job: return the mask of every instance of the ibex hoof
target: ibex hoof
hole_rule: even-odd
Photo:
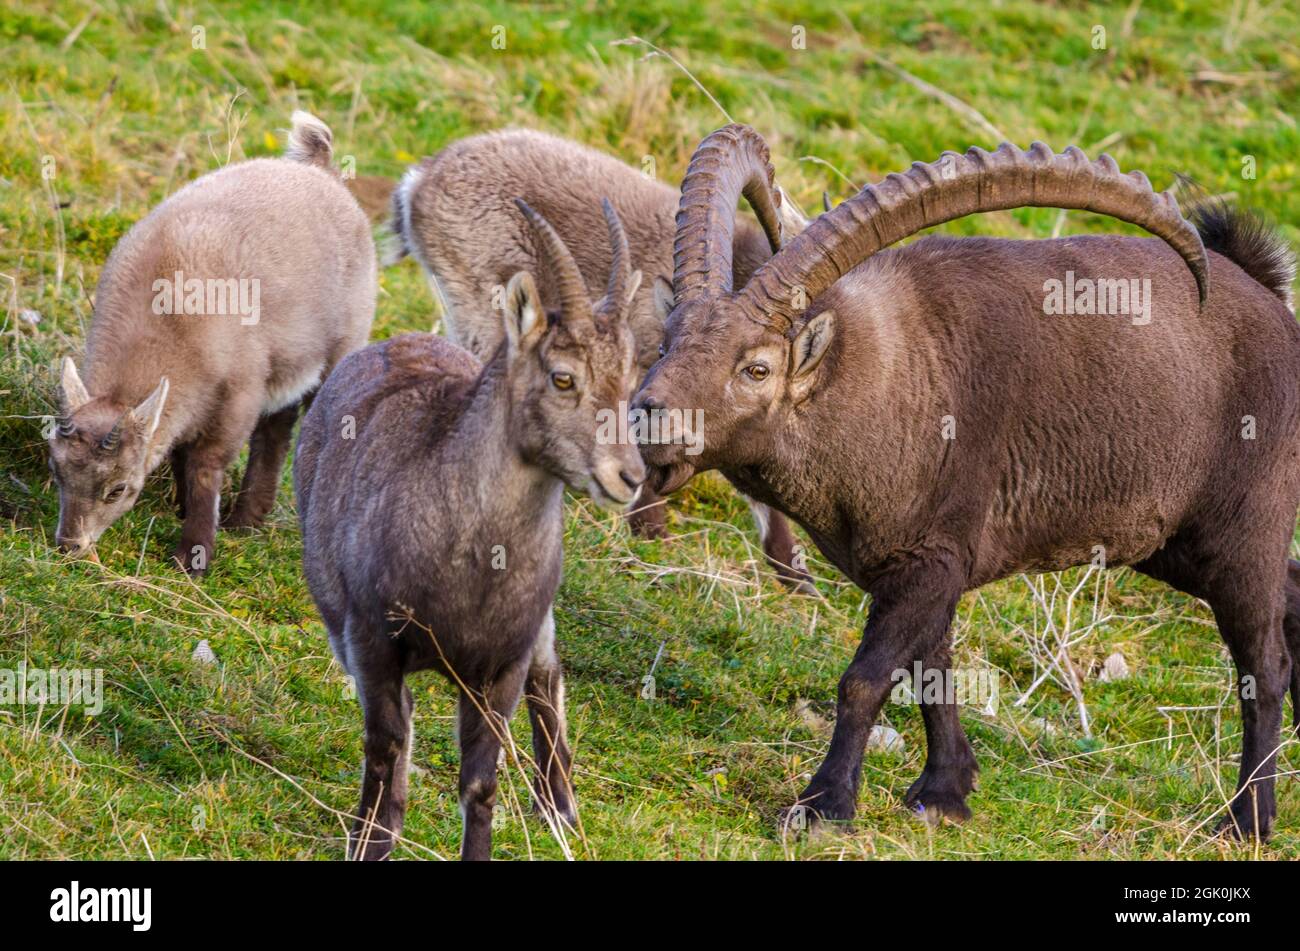
[[[846,831],[856,812],[856,797],[851,789],[844,789],[826,786],[810,785],[801,795],[797,803],[781,812],[780,827],[783,834],[810,835],[833,830]]]
[[[1215,835],[1219,837],[1239,841],[1257,839],[1262,842],[1267,842],[1271,836],[1273,820],[1273,816],[1261,813],[1257,818],[1249,808],[1237,809],[1235,805],[1222,817],[1217,826]]]

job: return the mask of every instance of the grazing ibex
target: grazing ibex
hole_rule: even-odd
[[[413,699],[403,680],[408,672],[436,668],[459,686],[460,803],[464,820],[462,858],[489,859],[500,737],[526,690],[536,762],[535,805],[555,822],[576,823],[560,666],[555,650],[552,605],[562,572],[563,486],[620,507],[634,500],[646,473],[635,443],[602,437],[603,427],[629,398],[639,376],[626,314],[641,275],[631,271],[626,238],[613,207],[604,205],[613,259],[605,297],[593,308],[575,260],[549,222],[519,201],[541,257],[552,271],[559,309],[546,312],[530,271],[512,275],[503,300],[504,339],[483,367],[473,356],[441,337],[412,333],[367,348],[345,359],[324,385],[303,422],[294,467],[307,579],[341,665],[354,679],[366,722],[362,794],[348,853],[375,860],[389,854],[404,821]]]
[[[393,195],[393,225],[403,255],[410,253],[426,272],[444,311],[449,337],[485,360],[502,338],[501,324],[493,303],[494,288],[503,287],[513,273],[537,268],[536,256],[511,201],[519,195],[545,215],[566,240],[588,285],[602,286],[611,266],[597,211],[599,197],[606,194],[627,227],[632,260],[649,278],[634,299],[629,319],[636,340],[638,368],[642,374],[660,357],[664,327],[654,297],[671,298],[672,248],[677,192],[608,155],[568,140],[530,130],[512,130],[462,139],[410,169]],[[736,228],[733,257],[736,280],[742,284],[779,244],[781,235],[799,231],[807,224],[786,201],[767,233],[745,218]],[[796,539],[784,517],[763,505],[750,502],[768,562],[785,583],[810,590],[811,583],[796,549]],[[628,521],[639,534],[658,538],[665,533],[665,505],[647,486]]]
[[[234,527],[260,524],[272,507],[300,405],[342,357],[365,343],[373,316],[377,263],[368,221],[331,166],[331,132],[322,121],[304,112],[295,112],[286,156],[238,163],[202,176],[167,199],[123,236],[106,264],[98,285],[82,378],[71,358],[64,359],[62,416],[50,439],[50,466],[61,496],[57,542],[77,555],[91,548],[108,526],[133,506],[147,476],[170,454],[183,528],[174,556],[189,572],[202,572],[212,561],[223,475],[247,442],[251,451],[237,500],[224,525]]]
[[[1095,561],[1128,566],[1209,602],[1239,674],[1244,736],[1238,790],[1222,826],[1239,834],[1267,835],[1275,815],[1274,772],[1288,668],[1297,703],[1300,641],[1300,585],[1287,557],[1300,494],[1300,331],[1287,305],[1293,258],[1277,235],[1222,207],[1201,209],[1189,224],[1169,195],[1156,195],[1142,173],[1122,174],[1107,155],[1092,163],[1073,147],[1059,156],[1043,145],[952,154],[889,177],[819,218],[741,286],[733,285],[731,233],[741,192],[771,228],[775,215],[766,145],[748,126],[729,126],[702,141],[684,178],[675,249],[674,304],[667,318],[667,351],[640,388],[633,410],[704,407],[703,453],[691,459],[676,445],[647,445],[642,452],[664,492],[700,469],[717,467],[742,489],[799,521],[828,558],[874,598],[861,643],[839,686],[837,716],[828,756],[798,800],[806,817],[841,820],[853,817],[867,735],[892,686],[916,665],[945,672],[950,663],[949,626],[962,593],[1017,572],[1047,572]],[[1027,206],[1086,209],[1136,224],[1162,240],[1106,235],[1027,241],[930,237],[898,250],[881,250],[925,228],[971,213]],[[906,802],[932,816],[964,818],[978,767],[953,704],[921,700],[929,757]],[[1098,316],[1122,296],[1130,315]]]

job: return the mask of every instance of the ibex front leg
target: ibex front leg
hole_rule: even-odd
[[[223,460],[212,451],[195,447],[187,452],[184,460],[183,501],[180,507],[185,513],[180,537],[173,556],[184,570],[195,575],[203,574],[210,565],[214,555],[221,489],[224,473]]]
[[[184,518],[181,535],[173,556],[184,569],[192,574],[202,574],[211,564],[214,557],[221,489],[225,471],[233,462],[254,428],[260,413],[257,398],[243,394],[231,398],[222,413],[215,417],[212,428],[205,432],[201,440],[186,449],[184,456]]]
[[[922,663],[924,683],[913,682],[913,692],[920,704],[925,727],[927,750],[926,763],[920,776],[909,788],[905,797],[906,805],[923,813],[930,822],[945,818],[962,821],[971,815],[965,799],[973,789],[978,771],[978,765],[960,722],[957,698],[946,689],[950,683],[951,651],[946,636]],[[931,678],[937,677],[942,688],[937,699],[933,695]]]
[[[186,507],[187,491],[186,487],[187,447],[179,445],[170,452],[170,464],[175,486],[174,503],[177,509],[178,517],[183,521],[186,516]]]
[[[899,677],[910,673],[913,662],[931,656],[947,636],[956,605],[964,586],[958,574],[948,564],[914,564],[872,586],[873,600],[863,639],[839,686],[836,721],[828,755],[791,812],[791,821],[848,820],[854,816],[866,743],[874,720]],[[927,725],[933,724],[945,730],[951,727],[951,719],[927,717]]]
[[[496,681],[468,691],[462,688],[458,705],[458,736],[461,755],[459,798],[464,824],[461,857],[467,861],[488,861],[491,856],[492,821],[498,784],[497,767],[502,741],[509,726],[509,720],[523,692],[524,679],[532,658],[526,657],[499,672]]]
[[[576,806],[571,783],[571,755],[567,740],[563,673],[554,647],[555,635],[553,613],[549,610],[538,636],[527,678],[526,699],[531,724],[534,755],[538,772],[534,782],[534,808],[572,827],[576,826],[577,819]]]

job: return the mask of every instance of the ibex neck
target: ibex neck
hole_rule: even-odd
[[[512,397],[504,344],[484,367],[469,397],[469,404],[457,425],[454,439],[455,451],[462,454],[461,471],[467,499],[485,519],[495,514],[517,522],[539,521],[554,517],[558,523],[563,487],[563,481],[528,458],[524,449],[526,442]]]

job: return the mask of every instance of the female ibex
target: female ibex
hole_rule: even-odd
[[[373,315],[376,281],[375,251],[368,221],[331,166],[331,132],[322,121],[304,112],[295,112],[286,157],[242,162],[204,175],[166,200],[122,237],[108,261],[98,284],[85,361],[85,383],[70,358],[62,364],[63,415],[50,439],[50,467],[61,493],[57,543],[77,555],[89,549],[113,522],[132,507],[147,476],[170,454],[183,528],[174,556],[189,572],[202,572],[212,561],[223,475],[247,442],[251,449],[238,498],[224,523],[228,527],[258,525],[272,508],[300,403],[343,356],[366,342]]]
[[[741,191],[770,228],[775,218],[766,146],[751,128],[730,125],[703,140],[683,182],[675,252],[674,305],[667,318],[667,355],[649,372],[635,408],[705,407],[704,452],[690,459],[675,445],[646,445],[643,453],[667,492],[697,469],[719,467],[738,487],[798,520],[830,560],[874,597],[861,644],[839,685],[837,718],[827,758],[798,801],[812,818],[843,820],[854,814],[867,733],[899,674],[917,664],[942,670],[950,664],[949,626],[962,593],[1016,572],[1054,571],[1095,560],[1131,567],[1209,602],[1238,670],[1244,734],[1238,791],[1222,824],[1236,833],[1267,836],[1275,815],[1274,772],[1290,651],[1300,652],[1300,566],[1286,562],[1300,491],[1300,330],[1287,306],[1292,259],[1278,237],[1219,207],[1199,212],[1200,232],[1139,173],[1122,174],[1108,155],[1091,164],[1076,148],[1057,155],[1043,145],[955,154],[889,177],[818,219],[734,291],[730,236]],[[928,227],[969,214],[1032,205],[1090,210],[1138,225],[1163,240],[1100,236],[1028,241],[931,237],[894,252],[881,249]],[[932,815],[964,818],[977,767],[953,704],[923,702],[928,760],[906,801]],[[1140,316],[1097,316],[1095,283],[1138,280],[1147,291]],[[1056,315],[1044,299],[1071,280],[1080,288],[1075,305]],[[1293,698],[1300,703],[1299,663],[1290,675]]]
[[[677,192],[606,154],[565,139],[528,130],[512,130],[462,139],[411,169],[393,194],[393,225],[402,254],[410,253],[426,272],[445,315],[449,336],[484,360],[501,341],[501,323],[493,303],[494,288],[503,287],[513,273],[536,268],[537,261],[511,201],[519,195],[546,216],[566,240],[588,285],[601,286],[609,273],[610,263],[597,212],[598,197],[606,194],[626,225],[633,262],[652,277],[633,300],[629,320],[637,345],[637,364],[642,374],[658,359],[663,341],[663,324],[654,298],[671,299],[671,253]],[[743,283],[781,241],[807,224],[786,201],[767,233],[745,218],[736,224],[733,262],[737,281]],[[768,562],[784,582],[808,591],[812,583],[797,554],[795,537],[784,518],[766,506],[750,502]],[[665,533],[664,502],[646,488],[628,521],[639,534],[657,538]]]
[[[385,858],[402,826],[406,803],[413,701],[404,674],[433,667],[459,686],[458,728],[464,859],[488,859],[501,732],[526,689],[536,758],[536,806],[557,822],[575,823],[560,666],[555,652],[552,605],[562,572],[563,486],[620,507],[634,500],[645,472],[636,444],[602,438],[598,419],[620,412],[639,377],[626,314],[641,273],[631,271],[626,238],[613,208],[605,204],[613,261],[605,296],[593,309],[573,256],[547,221],[521,201],[518,205],[538,243],[536,253],[551,265],[559,310],[546,313],[530,272],[515,273],[504,294],[504,339],[483,367],[471,354],[438,336],[410,333],[348,356],[326,382],[304,420],[294,465],[307,580],[329,632],[333,652],[354,680],[365,717],[365,760],[362,792],[349,852],[364,859]]]

